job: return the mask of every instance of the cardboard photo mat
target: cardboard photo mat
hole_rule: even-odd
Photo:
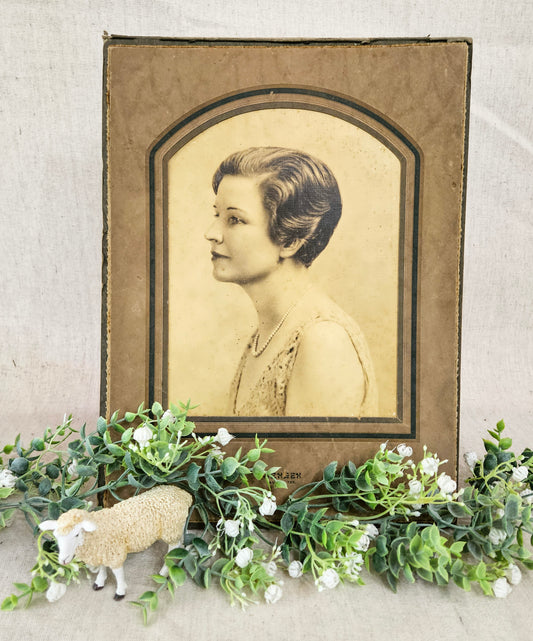
[[[409,442],[419,456],[424,445],[448,460],[448,472],[457,472],[461,281],[471,45],[467,39],[357,42],[203,41],[111,37],[104,44],[104,277],[102,375],[102,413],[160,401],[164,406],[189,399],[198,406],[192,414],[199,432],[212,433],[223,426],[238,437],[235,446],[249,444],[255,433],[269,438],[281,476],[291,484],[308,482],[330,461],[361,460],[372,455],[383,441]],[[221,161],[236,149],[270,145],[296,148],[324,159],[338,179],[344,212],[329,245],[310,268],[313,279],[360,324],[373,358],[380,399],[378,416],[336,416],[333,404],[331,416],[233,417],[224,406],[233,371],[256,321],[249,301],[238,285],[218,283],[212,278],[208,244],[203,236],[212,208],[211,176]]]

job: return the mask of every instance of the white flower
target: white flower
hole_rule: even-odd
[[[273,515],[277,508],[276,500],[274,496],[271,494],[265,496],[262,504],[259,508],[259,513],[264,516]]]
[[[219,461],[223,458],[224,454],[224,453],[220,448],[219,446],[214,445],[212,446],[211,455],[212,457]]]
[[[412,448],[404,443],[397,445],[397,451],[399,455],[403,457],[403,458],[412,456],[413,452]]]
[[[76,459],[74,459],[71,463],[67,468],[67,473],[72,477],[70,478],[74,479],[78,478],[78,475],[76,471],[78,463]]]
[[[275,562],[271,561],[267,563],[263,563],[262,565],[266,572],[269,576],[273,576],[275,575],[277,570],[277,566]]]
[[[240,521],[236,520],[226,520],[224,523],[224,530],[226,535],[233,538],[238,536],[240,528]]]
[[[510,564],[507,569],[506,575],[509,583],[513,585],[517,585],[521,582],[522,576],[521,570],[518,566],[514,564]]]
[[[504,530],[492,527],[489,532],[488,537],[490,541],[493,545],[497,546],[504,542],[507,536]]]
[[[335,569],[329,568],[322,574],[316,582],[318,586],[318,590],[321,591],[325,589],[332,589],[336,587],[339,583],[340,579],[338,574]]]
[[[470,470],[474,470],[475,465],[479,461],[479,457],[477,455],[474,451],[471,451],[464,453],[463,457],[467,465],[470,469]]]
[[[362,535],[359,539],[355,545],[355,549],[360,551],[364,551],[368,550],[371,541],[370,537],[366,534],[362,534]]]
[[[174,423],[176,422],[176,418],[170,409],[167,409],[163,414],[161,418],[161,421],[167,423]]]
[[[303,566],[301,562],[297,560],[295,560],[290,563],[288,567],[288,571],[289,575],[293,578],[299,578],[302,576],[303,572]]]
[[[65,584],[51,581],[48,589],[46,593],[46,597],[49,602],[53,602],[57,601],[65,594],[67,587]]]
[[[517,482],[521,482],[525,480],[528,476],[529,472],[528,468],[525,466],[519,466],[513,470],[512,476],[512,480]]]
[[[449,494],[453,493],[456,489],[457,485],[455,481],[448,475],[443,473],[438,477],[437,484],[443,494]]]
[[[349,522],[349,526],[350,525],[354,527],[358,527],[359,525],[359,520],[355,519],[353,519],[353,520]]]
[[[420,464],[423,473],[429,475],[436,475],[439,465],[439,459],[432,457],[423,458]]]
[[[272,584],[265,590],[264,595],[265,601],[270,604],[276,603],[282,596],[282,590],[280,586],[276,584]]]
[[[353,580],[358,579],[361,570],[364,563],[364,560],[362,555],[358,553],[350,555],[345,562],[345,571],[348,576]]]
[[[409,481],[409,492],[414,498],[418,498],[419,497],[421,493],[423,488],[422,483],[418,480],[416,479],[412,479],[414,480]]]
[[[372,539],[376,538],[379,534],[379,529],[373,524],[370,523],[366,525],[365,529],[365,533]]]
[[[240,568],[244,568],[252,561],[253,557],[253,551],[250,547],[241,548],[235,558],[235,562]]]
[[[498,598],[505,598],[509,595],[512,590],[512,588],[504,577],[501,577],[494,582],[492,586],[493,590],[494,596]]]
[[[505,512],[504,508],[497,508],[494,513],[494,516],[496,520],[499,519],[503,518],[503,517],[505,514]]]
[[[0,473],[0,487],[7,488],[14,488],[17,478],[17,476],[10,470],[6,469],[2,469]]]
[[[231,440],[235,438],[234,436],[230,434],[226,428],[219,428],[217,432],[217,434],[214,440],[221,444],[223,447],[227,445]]]
[[[149,441],[154,438],[154,434],[150,428],[145,424],[142,425],[133,432],[132,438],[139,444],[139,446],[143,449],[148,446]]]

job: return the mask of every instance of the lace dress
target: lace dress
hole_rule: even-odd
[[[316,310],[311,317],[294,330],[285,345],[277,354],[265,369],[247,398],[241,405],[237,405],[238,392],[244,367],[256,335],[254,334],[245,349],[230,388],[230,410],[233,415],[240,416],[285,416],[288,385],[301,341],[307,328],[313,324],[325,321],[332,321],[342,326],[349,336],[363,370],[365,385],[365,391],[361,407],[353,413],[357,416],[377,416],[377,391],[372,363],[366,341],[357,323],[330,300],[331,305],[327,305],[325,309]]]

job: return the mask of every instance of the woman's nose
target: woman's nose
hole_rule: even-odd
[[[215,242],[219,244],[222,242],[222,233],[220,225],[218,219],[214,219],[205,232],[204,236],[206,240]]]

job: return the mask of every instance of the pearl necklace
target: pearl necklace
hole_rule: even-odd
[[[266,349],[274,337],[280,329],[287,318],[303,297],[303,296],[299,298],[289,307],[268,337],[262,347],[258,349],[259,330],[256,331],[251,347],[251,352],[253,357],[259,357]]]

